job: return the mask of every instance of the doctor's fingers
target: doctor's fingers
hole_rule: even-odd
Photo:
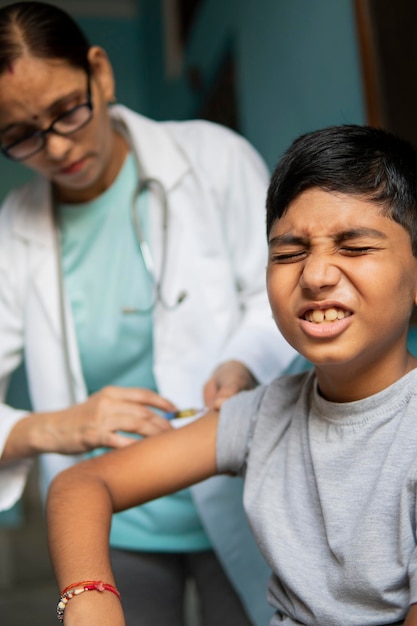
[[[87,443],[90,445],[100,445],[115,447],[120,447],[131,442],[131,435],[149,436],[172,428],[168,420],[146,407],[140,406],[136,406],[130,403],[119,403],[115,402],[112,406],[108,406],[105,411],[102,411],[91,424],[91,429],[88,436],[92,439]]]
[[[123,431],[134,434],[145,436],[153,435],[166,430],[170,430],[172,427],[169,421],[165,418],[146,407],[141,407],[129,406],[124,404],[119,407],[114,406],[114,413],[109,422],[115,422],[115,426],[111,430]]]
[[[214,406],[216,396],[218,392],[218,386],[216,381],[214,377],[213,377],[208,380],[204,386],[203,391],[204,404],[207,408],[211,409],[218,408]]]
[[[177,407],[171,402],[154,391],[145,388],[133,387],[129,387],[107,386],[94,394],[90,397],[104,402],[109,401],[122,401],[140,405],[149,406],[168,412],[174,411]]]
[[[220,388],[221,389],[217,388],[216,392],[212,398],[210,406],[211,410],[219,410],[224,402],[231,397],[242,391],[240,386],[236,385],[228,384],[230,385],[225,385]]]
[[[224,401],[241,391],[254,387],[253,379],[248,370],[241,368],[235,368],[232,366],[228,368],[220,367],[206,383],[204,386],[203,393],[205,405],[208,409],[219,410]]]
[[[221,407],[224,401],[243,390],[239,384],[230,384],[219,386],[217,382],[213,380],[209,380],[204,387],[204,401],[207,408],[211,410],[219,410]]]

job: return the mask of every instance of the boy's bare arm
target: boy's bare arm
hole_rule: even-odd
[[[141,441],[128,447],[79,464],[59,475],[53,482],[49,492],[47,506],[47,519],[50,554],[60,589],[77,582],[89,580],[100,580],[107,583],[115,584],[109,560],[109,529],[113,512],[122,510],[181,489],[216,474],[216,440],[218,413],[211,412],[183,429],[169,431]],[[64,613],[66,625],[89,626],[125,626],[119,601],[111,592],[88,591],[69,601]]]
[[[406,619],[404,623],[404,626],[417,626],[417,604],[412,604],[409,609]]]

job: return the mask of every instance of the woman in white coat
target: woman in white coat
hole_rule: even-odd
[[[272,326],[264,288],[264,199],[268,176],[262,161],[245,140],[229,131],[204,121],[156,123],[119,106],[108,107],[114,100],[114,80],[105,50],[91,45],[67,13],[45,3],[23,2],[0,9],[0,147],[6,157],[22,162],[39,175],[28,185],[11,193],[0,210],[0,390],[4,401],[8,380],[24,357],[33,412],[0,405],[0,510],[10,507],[20,497],[33,456],[39,455],[44,492],[53,475],[91,450],[127,446],[135,435],[147,436],[171,427],[165,413],[191,406],[219,407],[224,398],[275,376],[288,364],[294,354]],[[181,625],[185,579],[193,576],[199,589],[205,626],[266,624],[270,611],[263,593],[268,572],[255,547],[243,517],[238,479],[216,478],[168,498],[115,516],[110,539],[114,569],[122,596],[128,624],[149,625],[162,624]]]

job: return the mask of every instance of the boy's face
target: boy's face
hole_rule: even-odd
[[[374,371],[384,388],[410,369],[406,349],[406,339],[409,319],[417,291],[417,260],[412,253],[409,234],[402,226],[382,215],[378,205],[354,196],[326,192],[316,187],[304,192],[291,203],[286,214],[274,223],[270,235],[267,283],[270,302],[274,318],[282,333],[293,346],[315,365],[320,381],[320,370],[327,376],[353,377]]]

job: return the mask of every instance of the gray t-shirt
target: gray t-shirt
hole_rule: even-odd
[[[221,411],[217,444],[217,464],[220,472],[231,471],[245,476],[244,504],[249,521],[260,548],[274,573],[270,581],[268,599],[276,610],[270,626],[301,624],[309,626],[372,626],[402,622],[410,604],[417,602],[416,508],[417,452],[417,369],[383,391],[363,400],[341,404],[326,401],[318,394],[316,377],[313,371],[279,379],[270,384],[236,396],[225,403]]]

